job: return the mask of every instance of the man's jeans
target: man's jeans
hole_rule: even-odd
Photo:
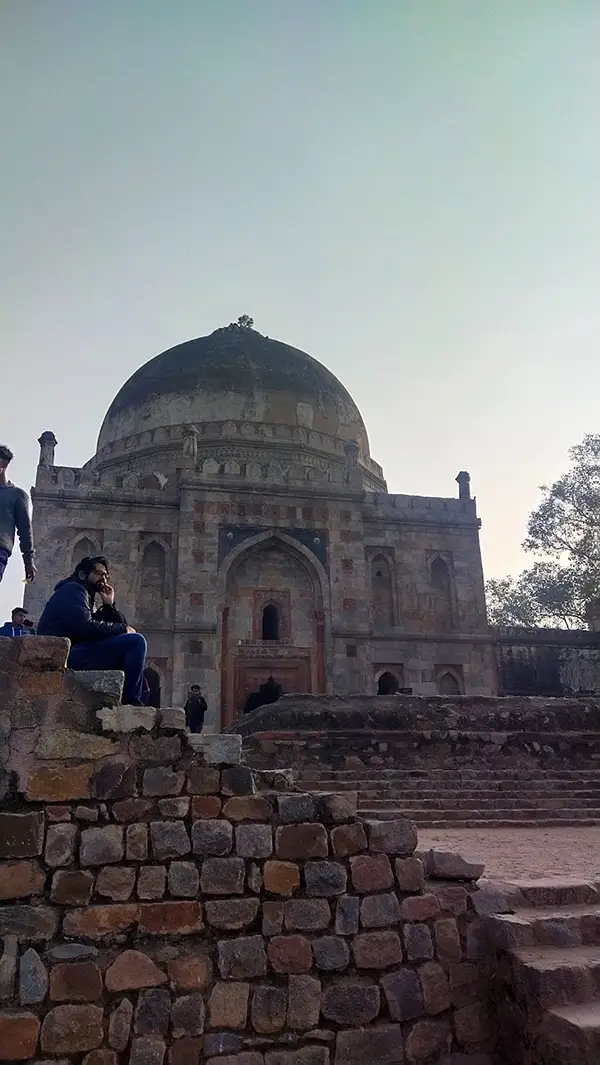
[[[147,648],[146,638],[138,633],[129,633],[74,645],[71,649],[67,665],[72,670],[122,670],[125,674],[123,697],[123,704],[143,704],[143,681]]]
[[[0,582],[1,582],[10,556],[6,549],[0,549]]]

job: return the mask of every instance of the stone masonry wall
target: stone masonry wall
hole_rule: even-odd
[[[416,828],[408,821],[362,823],[356,816],[356,795],[309,795],[290,790],[288,774],[254,773],[240,762],[240,737],[212,737],[201,755],[188,746],[182,711],[93,706],[98,693],[80,689],[78,716],[88,709],[86,726],[73,721],[72,679],[61,666],[61,641],[40,640],[21,650],[27,640],[2,647],[0,674],[11,677],[13,695],[54,678],[54,715],[34,726],[35,741],[27,760],[8,766],[0,822],[0,1061],[63,1065],[408,1065],[493,1065],[494,1036],[482,923],[497,897],[479,878],[483,868],[438,852],[418,857]],[[270,791],[276,780],[288,790]]]

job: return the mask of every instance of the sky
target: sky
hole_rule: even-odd
[[[0,240],[1,439],[15,450],[12,479],[27,488],[34,482],[40,432],[55,431],[58,464],[79,466],[92,456],[103,414],[125,379],[156,353],[249,313],[260,331],[307,351],[328,366],[353,394],[369,430],[372,456],[384,466],[390,491],[452,497],[458,470],[469,469],[481,519],[485,575],[517,573],[528,560],[521,548],[528,513],[540,499],[539,488],[567,469],[567,449],[589,432],[600,432],[600,249],[598,108],[600,101],[600,7],[596,0],[213,0],[0,0]],[[16,554],[0,587],[0,614],[21,601],[23,573]]]

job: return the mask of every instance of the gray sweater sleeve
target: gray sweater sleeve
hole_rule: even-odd
[[[34,552],[32,522],[32,509],[29,495],[22,489],[17,489],[14,504],[15,524],[18,534],[21,552],[25,559],[32,559]]]

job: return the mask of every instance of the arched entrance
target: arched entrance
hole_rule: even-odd
[[[396,694],[400,687],[400,683],[397,677],[393,673],[386,671],[379,677],[377,685],[377,695],[389,695]]]
[[[323,590],[317,563],[288,537],[276,534],[258,535],[231,556],[228,566],[220,576],[224,602],[221,640],[221,719],[223,725],[233,722],[246,708],[249,697],[257,694],[271,679],[285,694],[325,692]]]
[[[149,667],[144,672],[144,676],[148,684],[150,691],[148,705],[157,709],[160,708],[161,702],[161,682],[158,673],[153,668]]]

